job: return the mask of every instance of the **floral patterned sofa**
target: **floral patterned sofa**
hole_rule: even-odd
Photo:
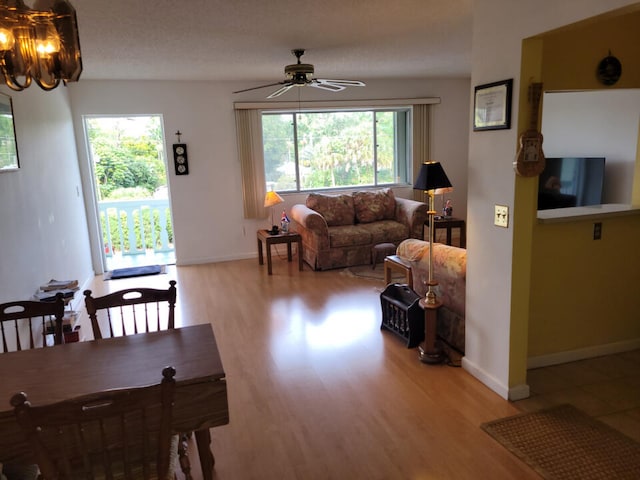
[[[438,243],[434,243],[433,260],[433,276],[438,285],[435,289],[437,297],[443,304],[438,315],[438,335],[450,345],[463,354],[465,346],[465,304],[466,282],[466,249],[456,247]],[[426,296],[427,288],[429,261],[429,242],[415,239],[409,239],[401,242],[397,249],[397,255],[409,262],[412,268],[413,288],[420,296]]]
[[[307,196],[305,204],[297,204],[292,207],[291,212],[292,229],[301,235],[303,244],[303,258],[315,270],[323,270],[371,263],[372,247],[382,243],[392,243],[396,245],[408,238],[422,238],[424,223],[427,218],[427,204],[417,201],[396,197],[390,188],[373,191],[358,191],[348,194],[326,194],[312,193]]]

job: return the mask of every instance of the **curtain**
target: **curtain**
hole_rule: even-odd
[[[268,217],[270,211],[264,207],[264,199],[266,192],[266,185],[262,138],[261,109],[237,108],[235,112],[236,122],[238,153],[241,165],[244,217],[248,219],[263,219]],[[413,158],[413,178],[409,180],[414,184],[423,162],[430,160],[429,123],[430,114],[429,103],[415,103],[413,107],[413,142],[412,146]],[[427,203],[428,199],[424,193],[418,190],[413,190],[414,199]]]
[[[241,166],[244,218],[249,219],[263,219],[268,217],[268,210],[264,206],[264,200],[266,192],[266,185],[262,139],[261,112],[255,109],[235,110],[238,154]]]
[[[422,163],[430,160],[429,121],[430,106],[427,104],[415,104],[413,107],[413,143],[412,147],[413,151],[413,179],[411,179],[412,186],[414,184],[420,171]],[[419,190],[413,190],[413,195],[415,200],[427,203],[428,199],[424,192]]]

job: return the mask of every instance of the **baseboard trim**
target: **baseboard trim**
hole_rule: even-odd
[[[530,387],[526,384],[522,384],[516,386],[509,389],[509,400],[512,401],[523,400],[521,399],[529,398],[530,394]]]
[[[485,385],[503,398],[507,400],[509,399],[509,389],[495,378],[472,362],[466,356],[462,358],[461,367]]]
[[[606,355],[620,353],[640,348],[640,338],[636,339],[600,345],[597,345],[573,350],[538,356],[528,358],[527,365],[528,369],[538,368],[553,365]]]

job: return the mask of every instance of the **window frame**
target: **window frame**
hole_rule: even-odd
[[[295,169],[295,179],[296,187],[292,189],[277,189],[278,192],[288,194],[361,189],[404,186],[411,185],[411,181],[413,157],[413,104],[407,104],[397,105],[343,106],[327,108],[289,108],[261,109],[260,114],[261,126],[264,115],[279,115],[292,114],[293,132],[292,139],[294,143]],[[372,131],[371,137],[374,162],[374,183],[369,184],[337,186],[333,187],[303,188],[301,183],[298,141],[297,114],[330,113],[338,113],[341,112],[370,112],[374,114],[371,127]],[[394,115],[394,137],[403,136],[402,142],[394,142],[394,169],[396,174],[393,182],[378,182],[378,156],[377,141],[378,129],[376,128],[377,114],[386,112],[404,113],[403,131],[398,134],[398,118]],[[399,143],[402,143],[403,157],[399,159],[397,151]],[[269,190],[270,186],[266,176],[266,160],[264,166],[265,172],[265,187]]]

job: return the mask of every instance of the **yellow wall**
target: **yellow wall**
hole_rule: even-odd
[[[560,90],[567,89],[578,90],[624,88],[637,88],[640,84],[640,10],[625,15],[613,17],[606,16],[596,22],[585,22],[587,25],[571,26],[544,35],[543,60],[544,90]],[[610,52],[614,56],[619,59],[622,65],[622,75],[616,84],[607,87],[598,82],[596,74],[598,63]]]
[[[545,224],[539,224],[534,228],[529,341],[529,357],[533,357],[640,338],[640,215],[592,220]],[[593,240],[593,223],[602,221],[602,240]]]
[[[631,340],[640,339],[640,293],[640,248],[640,215],[602,219],[603,239],[593,241],[593,221],[573,221],[551,224],[538,224],[535,219],[535,196],[531,194],[531,178],[516,183],[516,199],[523,200],[516,212],[533,215],[532,246],[530,257],[524,249],[514,248],[514,272],[523,261],[531,260],[528,296],[514,297],[514,312],[526,305],[529,311],[528,334],[528,358]],[[613,89],[598,83],[595,74],[597,64],[609,51],[622,61],[623,75],[614,88],[640,88],[640,12],[637,5],[629,9],[583,22],[525,40],[523,47],[523,83],[528,84],[531,73],[525,76],[525,66],[533,61],[530,56],[531,45],[543,41],[539,74],[545,90]],[[526,96],[520,95],[520,110],[528,111]],[[524,131],[527,124],[520,119],[519,128]],[[635,186],[640,182],[636,173]]]

